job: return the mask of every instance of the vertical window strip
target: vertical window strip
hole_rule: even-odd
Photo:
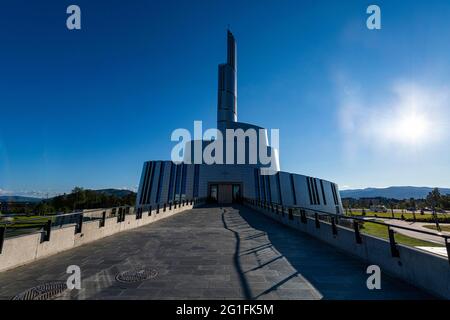
[[[180,173],[181,165],[176,165],[175,173],[176,172],[175,178],[174,189],[173,200],[175,201],[180,190],[180,184],[179,186],[180,180]]]
[[[338,205],[339,203],[338,198],[336,185],[333,182],[332,186],[333,186],[334,195],[334,199],[335,205]]]
[[[294,205],[297,205],[296,190],[295,188],[294,177],[291,173],[290,175],[290,180],[291,188],[293,199]]]
[[[324,205],[328,205],[327,204],[325,193],[323,182],[323,180],[320,180],[320,183],[322,195],[323,199]]]
[[[184,164],[182,166],[182,178],[181,185],[180,200],[185,198],[186,196],[186,180],[187,170],[187,166],[188,165]]]
[[[144,194],[144,190],[146,185],[147,179],[148,170],[149,164],[147,161],[144,165],[144,173],[143,180],[141,188],[140,192],[141,191],[139,203],[142,205],[143,204]]]
[[[172,162],[170,162],[170,169],[169,184],[169,188],[167,198],[167,202],[172,202],[173,184],[174,176],[175,164]]]
[[[312,196],[311,185],[310,178],[308,177],[305,179],[307,180],[308,192],[311,206],[312,204],[313,206],[313,203],[314,205]]]
[[[149,186],[146,199],[146,203],[150,203],[151,201],[151,194],[153,185],[156,166],[156,162],[152,162],[152,164],[150,176]]]
[[[159,203],[160,201],[162,189],[163,180],[164,176],[165,163],[161,161],[160,164],[160,170],[158,184],[157,188],[156,201],[154,202]]]
[[[144,195],[143,204],[147,204],[147,200],[148,188],[150,180],[152,168],[153,166],[153,162],[149,162],[148,164],[148,168],[147,179],[146,184],[144,190]]]
[[[333,183],[330,184],[330,185],[332,193],[334,204],[336,201],[335,200],[335,196]]]
[[[280,204],[283,205],[282,194],[281,189],[280,172],[278,172],[277,175],[276,179],[277,183],[277,185],[279,201]]]
[[[199,171],[200,167],[199,164],[195,164],[194,167],[194,184],[193,197],[196,198],[198,197],[199,191]]]
[[[266,175],[267,184],[267,188],[266,188],[268,195],[268,202],[272,203],[271,191],[270,176],[271,175]]]
[[[263,197],[263,201],[266,201],[265,183],[264,176],[262,175],[260,175],[262,191],[261,192]]]
[[[315,190],[316,204],[319,205],[320,205],[320,201],[317,185],[317,179],[315,178],[313,178],[314,190]]]
[[[255,168],[257,169],[254,169],[255,188],[255,189],[257,200],[261,200],[260,192],[259,179],[259,169]]]

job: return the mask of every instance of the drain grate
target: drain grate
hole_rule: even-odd
[[[120,282],[127,283],[131,283],[140,282],[146,280],[151,279],[156,277],[158,273],[157,270],[149,267],[138,267],[140,268],[135,268],[130,270],[124,271],[116,275],[116,280]]]
[[[52,298],[64,292],[67,288],[66,282],[55,282],[53,283],[48,283],[41,285],[36,286],[29,289],[13,297],[12,300],[47,300]]]

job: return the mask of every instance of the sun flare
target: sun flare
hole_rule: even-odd
[[[399,117],[397,125],[396,124],[393,138],[399,142],[403,144],[414,145],[421,144],[427,141],[430,126],[430,122],[425,114],[421,114],[416,112],[406,113]]]

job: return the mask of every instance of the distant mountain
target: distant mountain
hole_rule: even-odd
[[[0,202],[6,202],[27,203],[25,202],[32,203],[37,203],[45,199],[39,198],[31,197],[15,195],[3,195],[5,196],[0,196]],[[115,196],[121,198],[125,197],[129,195],[136,194],[133,191],[124,189],[116,189],[111,188],[107,189],[91,190],[92,191],[110,196]],[[50,198],[48,200],[58,197],[58,196]]]
[[[29,197],[23,196],[0,196],[0,202],[7,202],[26,203],[37,203],[41,201],[43,200],[40,198]]]
[[[412,198],[419,199],[423,199],[434,189],[430,187],[422,187],[400,186],[393,186],[395,187],[379,188],[368,188],[364,189],[344,190],[340,191],[341,198],[353,198],[357,199],[362,198],[372,198],[381,197],[400,200]],[[439,188],[441,194],[450,194],[450,188]]]

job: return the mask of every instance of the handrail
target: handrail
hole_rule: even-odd
[[[374,223],[376,224],[383,225],[387,227],[406,230],[420,233],[435,236],[440,237],[446,240],[450,239],[450,235],[446,235],[441,233],[435,233],[435,232],[416,229],[403,226],[399,226],[385,223],[380,221],[372,220],[368,221],[367,219],[351,216],[346,216],[346,215],[327,212],[326,211],[313,209],[299,206],[283,206],[279,204],[271,202],[266,201],[265,204],[272,205],[281,206],[282,208],[293,209],[307,210],[309,211],[321,213],[326,215],[336,217],[343,219],[349,219],[357,221]],[[244,202],[249,200],[257,202],[260,200],[244,198]],[[265,201],[260,201],[262,203]]]
[[[325,213],[326,215],[340,217],[338,218],[350,219],[358,221],[369,222],[376,224],[387,226],[395,228],[400,229],[417,232],[420,233],[430,235],[441,237],[445,239],[450,239],[450,235],[446,235],[439,232],[437,233],[430,231],[423,230],[411,228],[403,226],[399,226],[385,223],[380,221],[372,220],[367,220],[370,219],[379,219],[379,217],[371,217],[363,218],[352,216],[343,215],[339,215],[334,213],[328,213],[324,211],[311,209],[309,208],[301,207],[297,207],[303,210],[307,210],[317,212]]]

